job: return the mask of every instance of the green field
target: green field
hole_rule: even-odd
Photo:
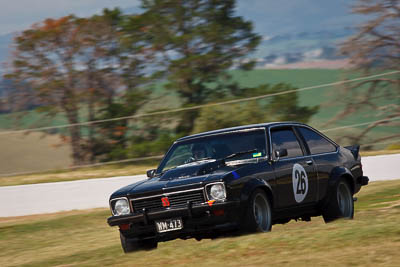
[[[355,220],[341,220],[326,225],[320,217],[313,218],[311,222],[293,222],[283,225],[274,225],[271,233],[248,235],[244,236],[197,241],[193,240],[176,240],[159,244],[158,249],[127,254],[123,254],[119,241],[118,229],[109,227],[105,222],[110,213],[108,209],[101,209],[67,212],[55,214],[8,218],[0,218],[0,266],[155,266],[274,266],[335,266],[400,266],[400,180],[394,181],[374,182],[367,186],[357,195],[358,199],[355,206]]]
[[[306,69],[272,70],[259,69],[247,72],[239,71],[231,71],[233,78],[244,86],[255,86],[266,83],[271,84],[284,83],[288,83],[298,88],[301,88],[335,82],[347,79],[357,78],[363,75],[356,73],[351,73],[347,70],[317,69]],[[311,123],[317,126],[321,125],[343,108],[343,106],[338,99],[340,86],[330,86],[332,87],[317,88],[299,93],[300,104],[308,106],[321,105],[319,113],[314,116]],[[35,112],[29,112],[25,114],[22,113],[10,115],[0,114],[0,128],[6,129],[15,128],[25,128],[32,125],[36,127],[52,125],[58,125],[66,123],[65,117],[61,114],[52,119],[47,118],[45,119]],[[169,109],[179,107],[179,101],[175,93],[171,91],[163,89],[161,85],[156,85],[153,89],[152,101],[144,107],[143,111],[150,111],[156,109]],[[337,124],[339,125],[345,125],[367,121],[376,118],[373,114],[363,112],[354,117],[351,117]],[[20,115],[22,119],[19,124],[13,119]],[[82,117],[82,121],[86,121],[86,117]],[[82,111],[82,115],[85,116],[86,112]]]
[[[63,146],[55,146],[53,141],[49,143],[48,138],[34,138],[30,135],[0,135],[0,144],[2,149],[0,153],[0,174],[25,172],[68,167],[71,163],[69,147]],[[305,69],[295,70],[254,70],[246,73],[239,71],[232,71],[233,78],[245,86],[254,86],[265,83],[275,84],[284,82],[300,88],[334,82],[349,78],[359,77],[358,74],[350,74],[345,70]],[[366,110],[331,125],[323,125],[344,107],[338,97],[339,87],[327,87],[304,91],[299,93],[300,104],[309,106],[320,105],[320,111],[311,119],[310,124],[320,130],[378,120],[382,118]],[[35,112],[29,112],[25,114],[21,113],[22,119],[18,125],[15,121],[16,114],[11,115],[0,114],[0,129],[4,130],[11,129],[65,124],[66,120],[61,114],[52,120],[43,118]],[[179,107],[179,101],[176,94],[157,85],[152,96],[152,101],[142,108],[141,112],[150,112],[156,109],[170,109]],[[400,131],[399,127],[379,127],[370,132],[363,144],[368,143],[371,138],[383,137]],[[367,126],[333,131],[325,133],[336,141],[345,134],[360,132]],[[374,150],[383,149],[390,144],[384,142],[371,146]],[[54,134],[50,139],[54,140],[59,139],[58,135]],[[350,145],[350,143],[339,142],[343,145]],[[149,120],[157,120],[157,117],[153,117]],[[82,121],[86,121],[86,117],[82,117]],[[81,114],[85,116],[85,110]],[[392,100],[398,102],[397,98]]]
[[[246,73],[240,71],[234,72],[234,76],[241,84],[249,86],[255,86],[264,83],[269,83],[274,84],[282,82],[286,82],[298,88],[302,88],[336,82],[346,79],[351,79],[364,76],[356,73],[351,74],[346,70],[310,69],[298,69],[296,70],[256,70]],[[344,106],[339,94],[341,85],[319,88],[304,91],[299,93],[300,104],[306,106],[320,105],[320,109],[318,113],[312,117],[309,124],[321,130],[367,122],[378,120],[382,118],[374,112],[372,113],[367,109],[350,116],[333,124],[325,126],[326,122],[333,118],[336,114],[342,110]],[[389,133],[398,133],[400,128],[394,129],[394,127],[380,127],[371,131],[367,138],[372,136],[376,138],[381,136],[385,136]],[[367,126],[352,128],[344,130],[331,131],[326,134],[335,140],[347,133],[357,132],[366,128]],[[393,103],[398,103],[399,99],[393,99]],[[384,145],[374,147],[382,149]],[[387,102],[379,104],[389,104]],[[343,145],[351,145],[347,143]]]

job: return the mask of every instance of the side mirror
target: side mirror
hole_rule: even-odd
[[[284,157],[288,155],[287,149],[286,149],[282,148],[284,149],[275,150],[275,154],[276,160],[277,161],[282,157]]]
[[[152,170],[147,170],[147,174],[146,172],[148,178],[153,178],[155,174],[156,170],[157,169],[150,169]]]

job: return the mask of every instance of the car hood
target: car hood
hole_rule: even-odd
[[[169,170],[159,176],[132,184],[120,189],[113,194],[112,198],[123,195],[133,196],[138,197],[150,194],[160,194],[178,190],[184,190],[193,188],[197,188],[203,184],[223,178],[227,174],[235,170],[238,167],[230,166],[226,166],[224,162],[220,160],[207,160],[183,165]]]

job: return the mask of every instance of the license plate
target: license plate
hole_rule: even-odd
[[[172,218],[174,219],[169,219],[155,222],[157,230],[160,233],[178,230],[182,229],[183,227],[182,219],[180,218]]]

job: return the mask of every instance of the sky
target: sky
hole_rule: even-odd
[[[29,27],[34,23],[50,17],[55,18],[65,16],[73,13],[74,14],[81,17],[88,16],[101,12],[105,8],[112,8],[118,6],[124,8],[139,6],[139,0],[0,0],[0,35],[6,34],[17,31],[21,31]]]
[[[351,5],[357,0],[256,0],[238,0],[237,4],[240,15],[258,22],[266,22],[255,25],[257,32],[262,33],[275,33],[274,34],[297,31],[311,31],[343,25],[344,19],[350,27],[355,16],[350,14]],[[117,6],[123,9],[140,6],[140,0],[0,0],[0,35],[23,30],[29,27],[34,23],[50,17],[55,18],[72,14],[82,17],[99,13],[105,8],[112,8]],[[278,28],[280,32],[276,32]]]
[[[351,13],[351,8],[359,1],[355,0],[239,0],[237,5],[239,13],[246,18],[259,22],[255,24],[255,31],[265,36],[273,34],[281,34],[305,32],[312,32],[326,30],[336,30],[341,28],[345,25],[350,28],[356,26],[362,19],[362,17]]]

